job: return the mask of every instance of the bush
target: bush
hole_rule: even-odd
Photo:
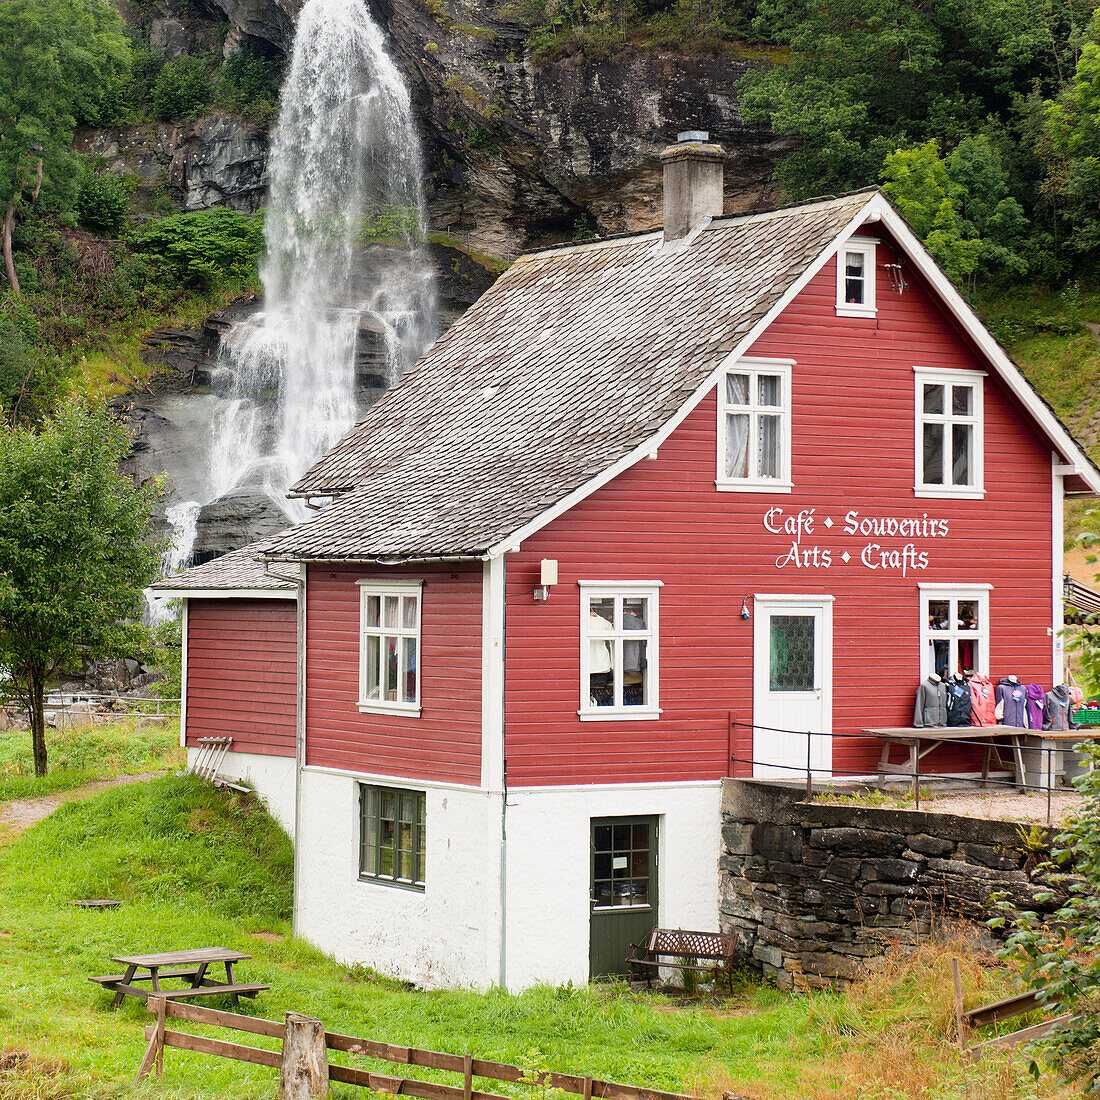
[[[207,61],[195,55],[184,55],[163,65],[156,77],[151,93],[154,114],[160,120],[169,121],[187,117],[200,111],[210,103],[212,91],[211,74]]]
[[[128,208],[128,196],[125,188],[117,178],[110,175],[97,173],[89,170],[84,173],[79,181],[76,200],[76,210],[80,223],[87,228],[100,233],[113,234],[120,229]]]
[[[265,120],[271,117],[276,110],[279,93],[279,66],[275,54],[250,41],[225,62],[219,75],[216,100],[220,106],[250,118]]]
[[[263,247],[262,219],[223,208],[213,208],[208,210],[165,218],[143,232],[134,242],[134,251],[150,260],[154,277],[160,281],[171,280],[184,287],[205,291],[215,289],[231,281],[245,282],[256,278],[258,258]]]

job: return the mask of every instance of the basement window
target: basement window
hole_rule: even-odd
[[[978,498],[983,497],[983,373],[975,371],[956,371],[931,368],[915,368],[915,496]]]
[[[360,710],[420,715],[421,582],[380,583],[360,581],[360,665],[358,706]]]
[[[873,318],[877,314],[875,296],[875,242],[869,239],[851,238],[837,253],[837,289],[836,310],[837,316],[866,317]]]
[[[578,713],[582,719],[657,718],[660,713],[658,702],[658,582],[624,585],[581,581],[581,705]]]
[[[791,483],[791,361],[743,359],[726,372],[719,384],[718,405],[718,475],[716,485],[719,490],[759,492],[790,491]]]
[[[425,835],[426,797],[423,791],[359,784],[361,839],[359,878],[385,884],[419,890],[425,888]]]

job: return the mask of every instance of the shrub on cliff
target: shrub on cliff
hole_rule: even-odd
[[[1066,829],[1055,838],[1051,863],[1040,869],[1061,877],[1072,866],[1073,876],[1064,880],[1067,900],[1044,924],[1035,912],[1014,913],[1008,901],[999,902],[1003,915],[990,922],[994,927],[1008,927],[1011,932],[1000,955],[1021,962],[1024,980],[1039,990],[1039,1000],[1073,1016],[1069,1023],[1058,1026],[1033,1047],[1032,1074],[1039,1075],[1040,1058],[1056,1067],[1068,1081],[1080,1083],[1089,1095],[1100,1095],[1100,746],[1092,744],[1084,748],[1087,770],[1074,781],[1085,801]],[[1053,892],[1036,894],[1037,902],[1053,900]]]
[[[76,210],[80,223],[93,231],[106,234],[117,233],[127,212],[129,200],[126,190],[117,177],[88,170],[81,175],[76,198]]]
[[[265,121],[272,117],[277,108],[280,87],[278,62],[275,54],[250,41],[223,63],[218,79],[216,101],[218,105],[251,119]]]
[[[160,220],[137,237],[133,243],[134,251],[152,263],[156,280],[162,282],[174,281],[178,285],[207,292],[232,282],[246,282],[255,278],[258,259],[263,247],[262,218],[219,207],[203,211],[177,215]]]
[[[186,54],[166,64],[159,70],[152,88],[152,103],[155,117],[163,121],[173,121],[197,114],[210,103],[213,90],[210,67],[205,59],[196,55]]]

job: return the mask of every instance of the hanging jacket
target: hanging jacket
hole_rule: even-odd
[[[947,685],[938,677],[930,676],[918,686],[913,723],[914,727],[943,727],[948,724],[947,707]]]
[[[951,680],[947,685],[947,725],[952,727],[971,726],[971,696],[968,683],[964,680]]]
[[[1043,723],[1046,695],[1044,688],[1039,683],[1031,683],[1026,686],[1027,714],[1028,718],[1027,727],[1034,730],[1043,729]]]
[[[1070,685],[1062,684],[1056,687],[1046,694],[1046,702],[1043,719],[1042,730],[1060,731],[1077,728],[1076,724],[1072,722],[1070,715],[1070,708],[1072,697]]]
[[[998,683],[995,691],[997,704],[1002,704],[1002,724],[1009,727],[1029,728],[1027,709],[1027,688],[1021,683],[1008,677],[1003,677]]]
[[[971,708],[971,724],[975,726],[992,726],[996,724],[995,708],[996,704],[994,688],[989,678],[981,675],[975,675],[970,678]]]

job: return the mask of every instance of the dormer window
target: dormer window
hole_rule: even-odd
[[[838,316],[876,317],[875,290],[875,241],[862,238],[851,238],[839,250],[837,260],[837,294],[836,311]]]

